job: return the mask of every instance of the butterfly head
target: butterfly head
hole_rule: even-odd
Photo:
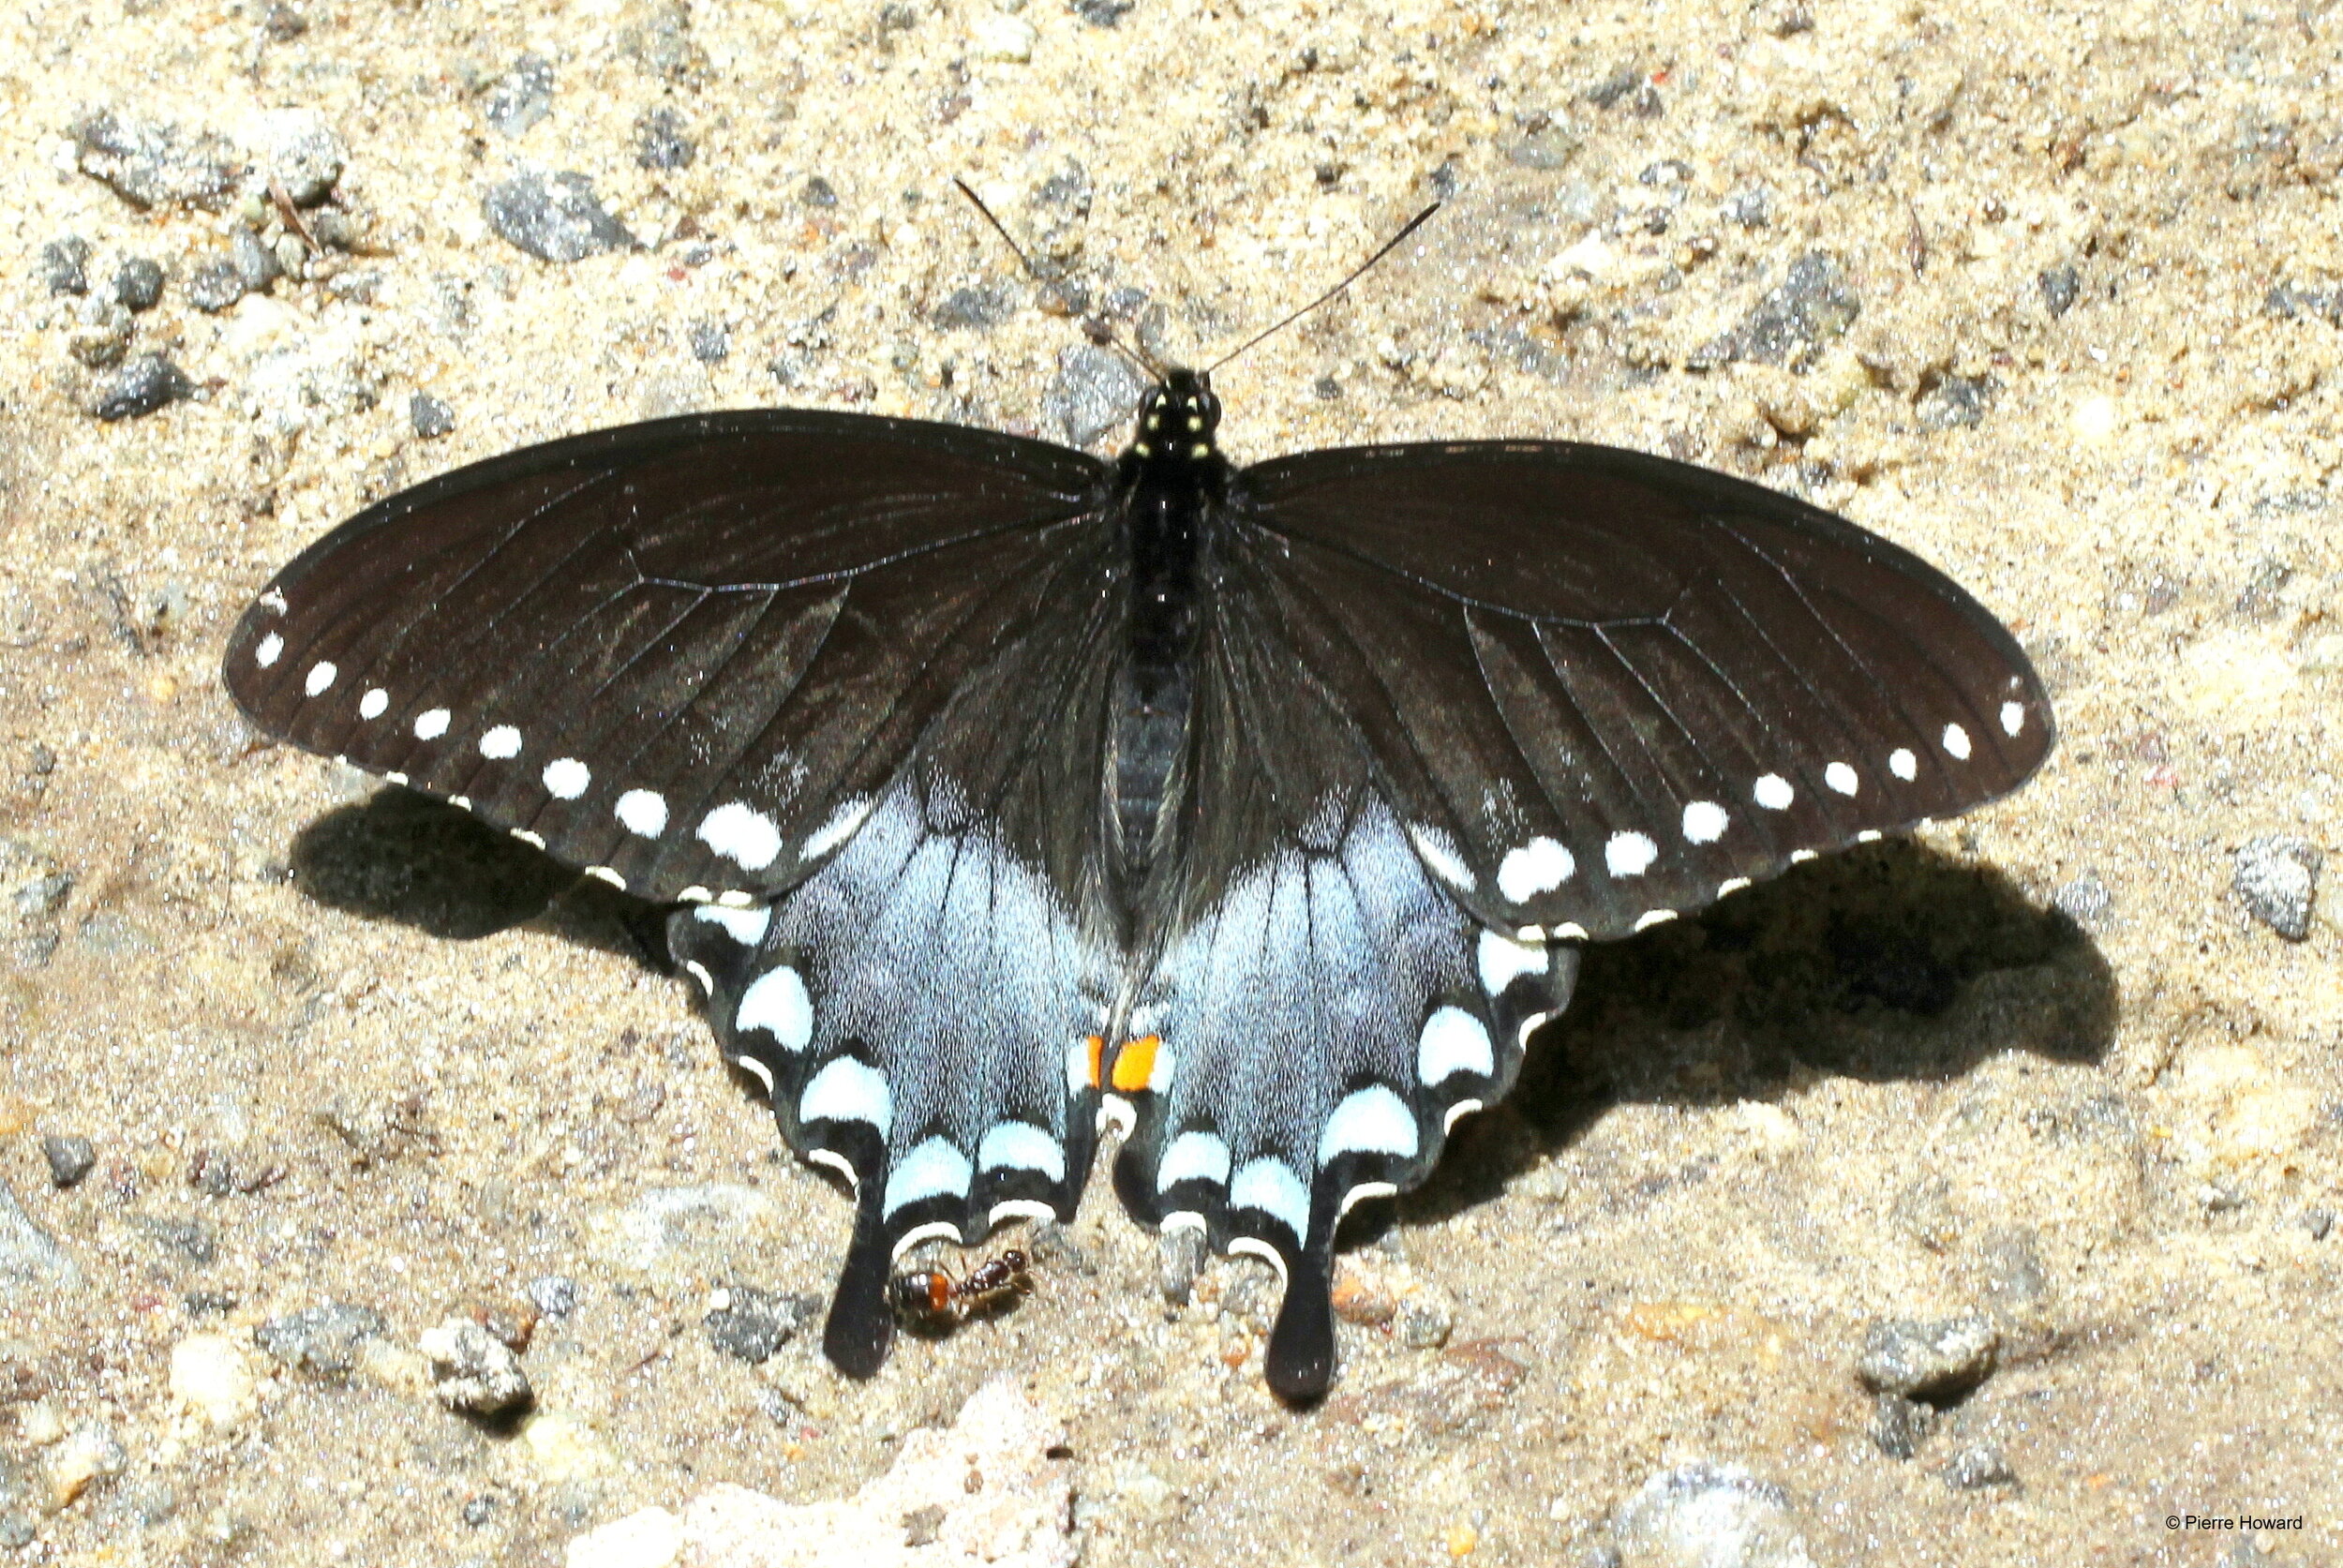
[[[1140,407],[1134,454],[1150,464],[1183,464],[1211,460],[1217,454],[1214,437],[1220,418],[1220,403],[1211,387],[1208,373],[1175,367],[1146,395]]]

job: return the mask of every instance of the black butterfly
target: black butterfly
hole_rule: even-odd
[[[1298,454],[1236,470],[1215,444],[1221,409],[1204,374],[1172,370],[1144,397],[1134,444],[1116,461],[1008,435],[906,420],[775,410],[664,420],[549,442],[451,473],[371,507],[306,550],[261,594],[230,642],[226,683],[259,729],[454,801],[612,886],[675,906],[668,935],[728,1057],[765,1082],[791,1145],[854,1184],[858,1215],[824,1339],[839,1367],[868,1376],[888,1353],[891,1264],[926,1237],[974,1243],[1009,1218],[1072,1216],[1102,1126],[1124,1125],[1115,1186],[1138,1219],[1270,1260],[1287,1285],[1265,1367],[1281,1395],[1314,1396],[1333,1375],[1329,1263],[1337,1219],[1353,1202],[1420,1184],[1458,1117],[1507,1093],[1530,1032],[1568,1002],[1583,942],[1628,936],[1824,851],[1982,804],[2023,782],[2052,744],[2047,697],[2012,636],[1953,582],[1899,547],[1803,502],[1694,467],[1603,447],[1540,441],[1388,446]]]

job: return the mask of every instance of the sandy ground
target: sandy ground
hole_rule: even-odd
[[[1719,1563],[2314,1563],[2343,1558],[2343,943],[2326,909],[2287,941],[2232,890],[2235,852],[2268,834],[2336,848],[2343,320],[2343,15],[2330,6],[1244,3],[455,6],[19,3],[0,17],[0,1172],[26,1216],[0,1226],[0,1539],[25,1562],[552,1563],[582,1530],[726,1480],[798,1501],[844,1494],[1004,1370],[1068,1429],[1077,1546],[1089,1563],[1672,1562],[1645,1484],[1704,1463],[1750,1472],[1712,1493],[1763,1526]],[[1589,959],[1581,1002],[1424,1193],[1358,1232],[1336,1397],[1297,1415],[1262,1390],[1253,1265],[1212,1264],[1185,1307],[1166,1303],[1157,1249],[1096,1182],[1080,1223],[1043,1239],[1035,1297],[850,1385],[800,1337],[754,1366],[703,1325],[717,1289],[824,1292],[850,1215],[829,1184],[780,1157],[763,1103],[721,1067],[680,987],[629,956],[620,908],[553,890],[545,871],[324,761],[255,743],[216,680],[226,629],[276,565],[370,498],[527,441],[686,408],[787,403],[926,415],[1059,436],[1087,393],[1078,342],[948,190],[959,173],[1092,294],[1183,355],[1231,343],[1347,267],[1435,193],[1451,207],[1361,288],[1221,375],[1235,454],[1408,436],[1568,435],[1673,454],[1803,492],[1938,561],[2016,627],[2054,689],[2064,744],[2031,788],[1977,817],[1823,865]],[[524,1355],[541,1414],[518,1431],[441,1411],[414,1347],[445,1316],[560,1301]],[[1876,1321],[1986,1319],[1999,1356],[1974,1393],[1884,1418],[1853,1368]],[[483,198],[526,171],[579,173],[640,247],[543,261],[496,232]],[[289,223],[246,172],[313,178],[285,127],[322,127],[347,157],[310,189],[292,276],[213,314],[194,298],[238,228],[273,246]],[[142,208],[82,168],[90,112],[179,129],[178,181]],[[116,354],[167,354],[195,395],[143,416],[99,421]],[[329,1303],[381,1315],[337,1351],[284,1321]],[[112,282],[127,257],[161,263],[160,303],[132,315]],[[2287,1532],[2168,1529],[2178,1515],[2299,1516]],[[59,1188],[42,1140],[78,1138],[95,1168]],[[77,295],[49,246],[85,240]]]

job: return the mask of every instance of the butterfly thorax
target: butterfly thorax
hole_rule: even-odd
[[[1142,400],[1134,442],[1117,463],[1117,508],[1127,553],[1129,598],[1124,675],[1115,715],[1114,804],[1127,866],[1142,873],[1150,859],[1170,778],[1186,728],[1192,691],[1193,651],[1199,620],[1198,591],[1208,516],[1226,498],[1229,466],[1214,442],[1220,407],[1203,374],[1175,369]]]

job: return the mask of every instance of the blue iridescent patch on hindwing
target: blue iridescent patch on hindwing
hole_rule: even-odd
[[[1138,1122],[1116,1164],[1117,1191],[1136,1217],[1163,1229],[1199,1229],[1217,1252],[1248,1251],[1273,1262],[1287,1288],[1265,1368],[1278,1392],[1300,1398],[1324,1392],[1334,1368],[1330,1262],[1337,1222],[1355,1201],[1411,1189],[1428,1176],[1457,1117],[1502,1098],[1515,1082],[1529,1032],[1566,1005],[1578,964],[1575,947],[1521,943],[1481,928],[1432,882],[1395,815],[1378,796],[1333,796],[1306,830],[1231,878],[1215,906],[1165,949],[1124,1032],[1157,1040],[1147,1085],[1134,1095]]]
[[[1046,875],[1007,846],[996,822],[923,793],[916,769],[897,781],[849,843],[811,879],[767,905],[684,907],[669,922],[671,950],[702,990],[709,1021],[726,1058],[767,1083],[783,1134],[802,1157],[840,1172],[857,1189],[857,1223],[826,1329],[825,1350],[843,1371],[868,1377],[884,1362],[893,1329],[884,1292],[894,1260],[931,1235],[973,1245],[998,1225],[1021,1217],[1072,1218],[1094,1149],[1097,1094],[1087,1082],[1086,1037],[1096,1031],[1113,976],[1113,956],[1089,938]]]

